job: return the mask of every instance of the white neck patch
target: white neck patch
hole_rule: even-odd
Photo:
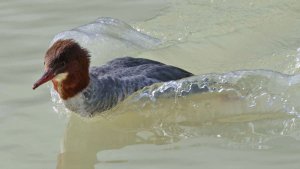
[[[59,83],[66,79],[68,74],[69,73],[61,73],[57,75],[53,78],[58,82]]]
[[[61,73],[57,75],[54,77],[54,80],[58,82],[57,89],[59,93],[62,93],[62,81],[66,79],[68,74],[69,73]]]

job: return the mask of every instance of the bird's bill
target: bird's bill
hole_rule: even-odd
[[[49,70],[45,72],[44,73],[40,79],[35,82],[32,88],[33,90],[35,89],[41,85],[51,80],[55,77],[55,73],[51,70]]]

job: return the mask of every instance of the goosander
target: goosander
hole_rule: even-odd
[[[41,85],[51,80],[56,91],[62,100],[66,108],[83,116],[92,116],[96,114],[112,108],[118,103],[134,92],[145,87],[155,83],[164,82],[185,78],[194,75],[191,73],[179,68],[148,59],[128,57],[117,58],[99,67],[90,67],[90,56],[87,49],[83,48],[75,41],[71,39],[57,40],[47,51],[44,60],[44,73],[41,78],[35,82],[32,88],[35,89]]]

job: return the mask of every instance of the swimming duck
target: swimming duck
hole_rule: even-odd
[[[134,92],[145,87],[155,83],[164,82],[180,79],[194,75],[189,72],[179,68],[161,63],[160,62],[142,58],[124,57],[115,59],[99,67],[90,67],[90,56],[89,52],[75,41],[71,39],[57,40],[47,51],[44,60],[44,73],[41,78],[34,83],[33,88],[34,89],[47,82],[52,81],[54,88],[62,99],[65,106],[70,110],[83,116],[91,116],[104,111],[110,109]]]

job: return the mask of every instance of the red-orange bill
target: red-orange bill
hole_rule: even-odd
[[[55,76],[53,71],[49,70],[45,72],[40,79],[35,82],[32,88],[33,90],[40,86],[41,85],[53,79],[54,77]]]

